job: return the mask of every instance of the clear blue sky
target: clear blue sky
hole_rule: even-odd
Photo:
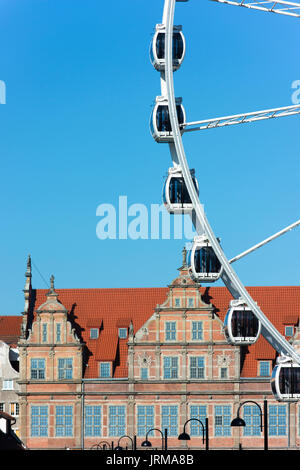
[[[0,106],[0,175],[1,233],[0,256],[0,314],[19,314],[23,308],[23,288],[27,254],[31,254],[34,263],[33,287],[44,288],[45,284],[35,266],[46,280],[54,273],[57,288],[136,287],[165,286],[174,278],[181,263],[181,250],[186,240],[99,240],[96,236],[96,207],[102,203],[118,204],[118,195],[126,195],[129,203],[160,204],[163,178],[171,162],[168,146],[153,142],[148,126],[152,103],[160,92],[159,75],[150,65],[148,51],[155,24],[161,22],[163,0],[138,0],[107,2],[95,0],[0,0],[0,80],[6,81],[7,103]],[[189,121],[291,105],[292,82],[300,79],[299,46],[300,20],[213,3],[207,0],[191,0],[177,5],[175,24],[182,24],[187,42],[187,53],[183,66],[175,75],[176,95],[182,96]],[[190,166],[195,168],[208,218],[228,257],[232,257],[299,218],[299,134],[300,116],[259,123],[187,134],[184,141]],[[235,268],[245,285],[299,285],[299,245],[300,231],[297,229],[236,264]]]

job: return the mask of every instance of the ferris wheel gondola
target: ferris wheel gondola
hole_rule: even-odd
[[[163,190],[163,202],[165,206],[169,213],[174,214],[179,214],[188,213],[193,210],[193,205],[191,201],[190,197],[185,184],[180,167],[175,167],[169,168],[168,175],[165,182]],[[193,181],[197,192],[199,191],[197,179],[195,177],[195,170],[190,170]]]
[[[188,252],[187,257],[187,263],[189,268],[189,272],[192,279],[198,282],[213,282],[217,281],[220,277],[222,273],[222,266],[215,254],[213,249],[206,236],[204,235],[195,238],[192,247]]]
[[[298,401],[300,398],[300,365],[296,363],[290,358],[286,356],[279,356],[277,360],[277,364],[273,370],[271,380],[271,385],[272,391],[275,397],[279,401]]]
[[[156,70],[161,71],[165,70],[165,38],[166,30],[165,25],[161,24],[156,24],[156,30],[150,45],[150,59],[153,66]],[[185,54],[186,46],[186,42],[182,30],[182,26],[174,26],[173,29],[173,72],[179,69],[184,58]]]
[[[172,128],[171,126],[170,119],[168,102],[167,98],[161,96],[156,97],[156,102],[153,109],[150,121],[150,127],[151,133],[153,137],[157,142],[162,143],[172,143],[174,139],[173,138]],[[182,104],[182,98],[176,98],[176,109],[178,121],[181,126],[186,120],[186,115],[185,110]]]
[[[231,344],[246,345],[254,344],[257,340],[261,331],[261,324],[253,312],[241,298],[237,300],[232,300],[224,321],[224,330],[227,341]]]

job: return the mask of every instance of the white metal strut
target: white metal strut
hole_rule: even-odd
[[[265,110],[241,114],[223,117],[209,119],[198,121],[190,122],[182,124],[183,129],[184,127],[184,132],[189,132],[207,129],[222,127],[233,125],[241,124],[250,123],[263,120],[272,119],[300,114],[300,105],[293,105],[284,107]]]
[[[300,18],[300,4],[298,3],[287,1],[280,1],[268,0],[262,1],[244,0],[240,1],[228,0],[210,0],[220,3],[238,6],[256,10],[280,14],[295,17]]]
[[[182,138],[177,116],[174,88],[172,48],[173,42],[173,31],[176,0],[165,0],[163,20],[166,26],[165,57],[166,64],[164,73],[162,79],[162,95],[165,90],[167,93],[170,121],[174,140],[174,143],[169,144],[173,160],[178,161],[181,167],[184,180],[194,208],[193,221],[196,221],[196,230],[206,235],[216,255],[223,267],[222,280],[234,299],[242,298],[261,322],[262,326],[262,334],[275,350],[280,354],[284,354],[291,357],[296,362],[300,365],[300,357],[289,342],[281,335],[257,305],[248,292],[240,280],[227,259],[207,219],[203,208],[192,180],[183,145]]]
[[[230,260],[229,259],[229,263],[232,263],[239,260],[240,259],[256,250],[270,242],[284,234],[289,231],[290,231],[300,225],[300,220],[299,220],[285,228],[257,244],[247,250],[236,256]]]

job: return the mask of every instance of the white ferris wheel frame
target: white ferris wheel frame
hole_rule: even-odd
[[[164,0],[163,23],[165,26],[166,35],[165,46],[165,70],[161,71],[161,94],[168,99],[169,114],[173,137],[173,142],[169,143],[169,147],[174,167],[180,166],[185,183],[194,208],[194,210],[191,216],[197,232],[201,236],[204,232],[223,268],[221,278],[234,299],[243,299],[248,306],[253,312],[261,323],[261,332],[264,337],[279,354],[287,356],[300,365],[300,356],[291,345],[277,330],[252,298],[232,267],[221,247],[208,221],[193,182],[184,149],[182,138],[182,130],[179,126],[176,109],[176,100],[174,90],[173,65],[172,53],[173,33],[175,9],[176,0],[169,0]],[[187,0],[177,0],[178,1],[189,1]]]

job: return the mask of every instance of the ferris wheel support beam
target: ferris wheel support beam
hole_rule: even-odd
[[[282,1],[268,0],[262,1],[244,0],[240,1],[228,0],[211,0],[219,3],[237,6],[244,7],[250,9],[258,10],[268,12],[290,16],[300,18],[300,4],[298,3],[286,1]]]
[[[175,148],[182,171],[183,177],[194,208],[197,230],[201,229],[206,235],[216,255],[223,267],[222,274],[222,279],[225,285],[231,294],[235,299],[242,298],[261,322],[262,326],[262,333],[265,338],[279,354],[284,354],[291,357],[294,361],[300,364],[300,357],[291,345],[276,329],[260,309],[250,295],[240,280],[227,259],[206,217],[202,204],[201,204],[191,176],[184,150],[176,109],[176,104],[174,91],[172,47],[173,41],[173,31],[176,0],[165,0],[165,5],[164,12],[166,20],[165,62],[165,76],[170,120]]]
[[[290,116],[300,114],[300,105],[293,105],[284,107],[265,110],[241,114],[198,121],[191,122],[182,124],[183,132],[190,132],[227,126],[241,124],[250,123],[259,121],[264,120],[277,118]]]
[[[231,264],[256,250],[270,242],[284,234],[289,231],[290,231],[300,225],[300,220],[298,220],[298,221],[290,225],[284,229],[278,232],[259,243],[231,259],[229,262]]]

